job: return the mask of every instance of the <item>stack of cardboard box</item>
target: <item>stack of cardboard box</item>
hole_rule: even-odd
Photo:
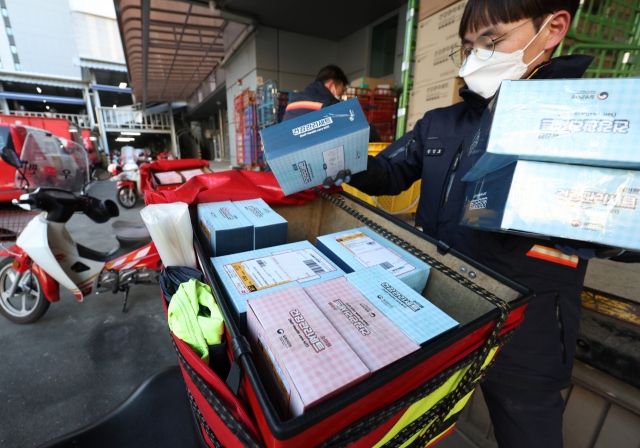
[[[410,97],[407,126],[407,130],[411,130],[417,121],[422,118],[427,111],[437,108],[444,107],[461,101],[457,91],[464,85],[464,81],[458,77],[459,68],[454,65],[449,57],[452,47],[460,43],[458,32],[460,21],[466,5],[467,0],[457,2],[450,0],[420,0],[420,21],[418,27],[413,89],[410,93]]]

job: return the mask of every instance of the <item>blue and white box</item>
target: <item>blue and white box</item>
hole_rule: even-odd
[[[211,258],[212,263],[233,305],[234,316],[242,333],[246,330],[246,301],[296,285],[305,286],[343,276],[344,272],[325,257],[308,241],[303,241],[269,248],[240,253],[223,257]]]
[[[222,256],[252,250],[254,245],[254,232],[253,225],[238,209],[231,201],[223,201],[225,202],[207,203],[198,204],[197,208],[201,229],[209,244],[214,256]]]
[[[634,93],[640,91],[640,79],[628,78],[594,78],[586,79],[528,80],[503,81],[499,90],[482,117],[481,122],[468,150],[470,155],[481,157],[462,180],[469,181],[477,180],[485,174],[519,160],[542,161],[614,168],[640,169],[640,152],[637,145],[640,140],[640,103]]]
[[[430,266],[396,245],[382,237],[367,227],[363,227],[352,230],[317,237],[316,247],[345,272],[349,273],[362,270],[374,266],[379,265],[420,294],[424,290],[430,270]]]
[[[354,272],[346,275],[347,280],[354,286],[380,311],[387,317],[411,339],[421,345],[450,330],[458,327],[459,323],[450,317],[414,290],[379,266],[375,266],[364,270]]]
[[[359,102],[355,98],[301,116],[267,128],[260,131],[266,158],[285,195],[289,195],[322,184],[328,176],[335,180],[340,171],[349,170],[353,174],[366,170],[370,128]]]
[[[287,240],[287,236],[288,222],[267,205],[265,201],[260,198],[256,199],[241,201],[234,201],[234,203],[247,220],[251,222],[254,227],[254,245],[253,249],[261,249],[286,244]]]
[[[638,209],[640,194],[640,172],[615,169],[525,161],[520,161],[488,174],[478,181],[469,183],[465,195],[464,208],[461,224],[479,229],[500,231],[521,232],[572,239],[635,250],[640,249],[640,214]]]

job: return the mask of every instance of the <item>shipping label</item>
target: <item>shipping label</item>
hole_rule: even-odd
[[[319,275],[337,270],[323,258],[314,249],[303,249],[294,251],[288,251],[268,256],[231,264],[223,266],[225,271],[240,294],[247,294],[294,281],[301,283],[311,280],[317,279]]]
[[[391,250],[385,247],[367,235],[359,231],[355,231],[332,237],[340,244],[355,255],[355,259],[365,266],[368,267],[379,265],[396,277],[412,271],[417,268]]]
[[[336,177],[339,172],[345,169],[344,154],[344,146],[342,145],[323,152],[324,168],[325,168],[327,177],[331,177],[335,180]]]

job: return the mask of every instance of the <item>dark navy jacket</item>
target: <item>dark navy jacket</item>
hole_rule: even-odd
[[[502,275],[533,290],[536,295],[525,311],[524,322],[511,341],[502,348],[487,375],[490,379],[523,388],[553,390],[568,387],[574,359],[581,307],[581,293],[588,261],[580,260],[576,268],[526,255],[534,245],[553,247],[548,240],[539,239],[512,234],[482,231],[459,225],[465,194],[466,183],[459,180],[470,167],[472,161],[467,158],[467,149],[481,116],[489,101],[466,88],[459,89],[463,102],[444,108],[429,111],[416,124],[413,130],[391,145],[375,158],[369,156],[367,172],[355,174],[349,184],[370,195],[396,195],[406,190],[418,179],[422,179],[420,200],[416,216],[416,225],[423,228],[424,233],[448,245]],[[591,56],[570,56],[553,59],[540,65],[533,73],[532,79],[566,78],[580,78],[592,60]],[[636,261],[631,258],[619,261]],[[445,191],[451,185],[448,196]],[[413,139],[412,144],[403,149]]]
[[[304,91],[293,94],[287,107],[283,119],[285,121],[320,109],[341,102],[320,82],[316,81],[308,85]],[[375,126],[370,126],[370,142],[381,142],[382,140]]]

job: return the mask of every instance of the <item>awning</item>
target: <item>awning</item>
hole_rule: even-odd
[[[127,72],[127,67],[125,61],[108,60],[97,59],[88,57],[80,56],[75,65],[82,67],[105,70],[123,72]]]
[[[174,0],[115,0],[116,10],[121,28],[122,38],[128,64],[131,82],[136,99],[145,103],[171,101],[185,101],[218,64],[224,55],[222,32],[226,22],[213,14],[209,8]]]
[[[20,100],[27,101],[32,101],[41,102],[45,101],[48,103],[58,103],[67,104],[84,105],[86,104],[84,98],[67,97],[47,95],[36,94],[32,94],[16,92],[0,91],[0,98]]]
[[[0,70],[0,81],[7,81],[12,82],[36,84],[57,87],[61,87],[83,89],[89,85],[83,81],[79,78],[46,75],[38,73],[26,72],[4,71]]]
[[[101,91],[105,91],[118,93],[122,93],[131,94],[132,92],[131,88],[122,88],[115,86],[96,84],[91,84],[90,87],[91,89]]]

